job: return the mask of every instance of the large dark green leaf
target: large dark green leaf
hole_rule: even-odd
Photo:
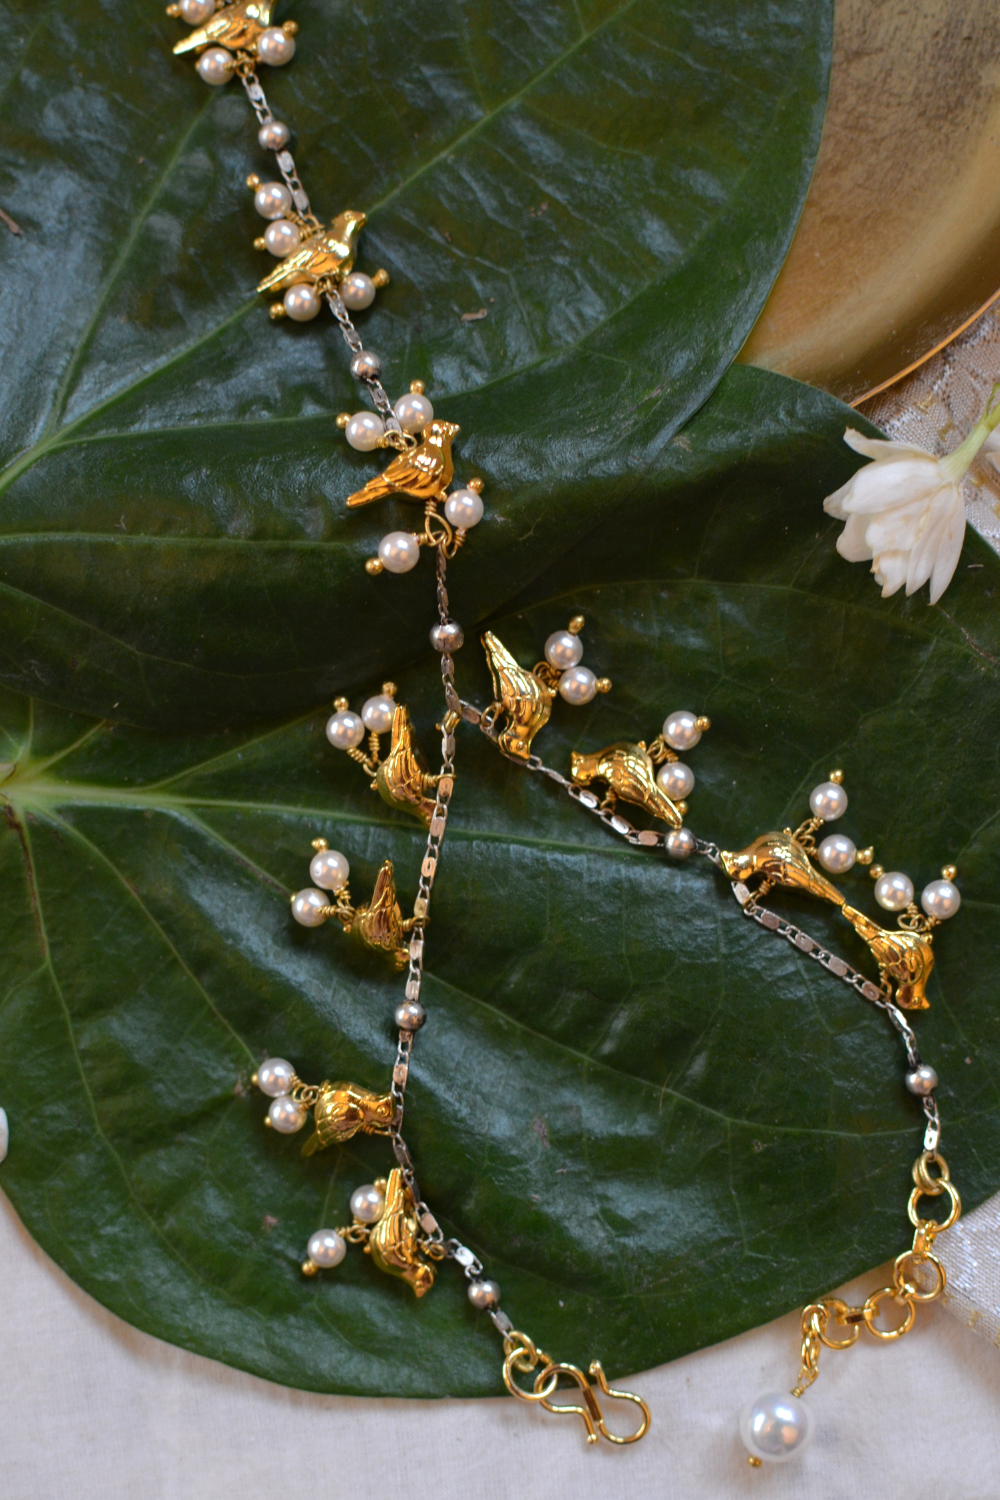
[[[10,1112],[13,1144],[1,1180],[33,1233],[78,1282],[127,1319],[164,1337],[271,1377],[316,1389],[432,1395],[498,1391],[497,1343],[450,1267],[420,1304],[355,1251],[336,1273],[306,1284],[297,1269],[310,1231],[344,1221],[350,1190],[388,1164],[383,1141],[302,1160],[296,1142],[264,1132],[262,1097],[246,1089],[254,1063],[268,1052],[289,1056],[305,1075],[386,1084],[401,981],[334,931],[294,929],[283,893],[304,882],[310,838],[322,833],[350,856],[359,895],[387,854],[412,893],[422,838],[368,791],[357,768],[325,744],[322,710],[264,733],[170,739],[85,720],[8,695],[2,702],[5,830],[0,839],[0,924],[6,977],[0,1016],[0,1101]],[[921,1111],[903,1087],[900,1050],[882,1017],[844,986],[742,917],[726,884],[704,860],[679,867],[622,844],[550,784],[527,776],[466,727],[459,746],[460,772],[429,937],[428,1025],[418,1038],[407,1127],[429,1201],[500,1279],[511,1314],[550,1348],[581,1362],[600,1354],[614,1371],[649,1365],[762,1322],[904,1247],[909,1165],[921,1145]],[[535,745],[552,765],[626,734],[650,736],[674,706],[709,711],[715,727],[695,753],[691,825],[730,847],[803,812],[809,787],[840,763],[852,801],[843,827],[922,883],[948,858],[960,865],[964,907],[937,939],[931,1010],[917,1019],[925,1054],[941,1071],[946,1151],[968,1205],[1000,1186],[1000,1027],[992,989],[1000,927],[997,910],[1000,693],[999,560],[975,539],[943,609],[917,599],[882,602],[865,570],[841,562],[819,500],[856,462],[840,441],[847,409],[803,386],[739,368],[667,451],[661,492],[580,545],[496,626],[525,662],[574,610],[587,613],[587,660],[616,680],[612,695],[576,712],[561,704]],[[799,905],[802,924],[872,972],[855,934],[825,907]],[[400,682],[430,749],[439,691],[429,660]],[[457,658],[463,689],[484,699],[487,688],[477,646]],[[874,912],[866,875],[847,876],[856,900]]]
[[[341,502],[377,464],[345,448],[331,417],[357,397],[332,323],[273,326],[253,289],[262,265],[250,242],[261,227],[242,182],[250,167],[265,170],[242,91],[211,91],[168,49],[181,30],[152,0],[5,1],[9,81],[0,109],[7,133],[0,202],[25,230],[19,239],[0,227],[5,311],[0,430],[0,678],[19,690],[152,726],[230,724],[305,709],[345,675],[382,672],[420,649],[412,628],[428,565],[404,579],[370,579],[360,566],[385,531],[413,521],[413,508],[395,502],[347,519]],[[294,65],[263,78],[277,111],[298,129],[298,164],[323,215],[353,204],[369,212],[360,265],[389,267],[394,281],[361,323],[366,341],[383,355],[392,394],[420,375],[443,412],[462,424],[459,475],[484,474],[490,515],[455,571],[456,600],[469,620],[499,606],[615,504],[717,382],[747,333],[781,263],[809,177],[820,128],[828,58],[829,0],[772,0],[765,7],[685,0],[592,0],[541,7],[526,0],[334,5],[305,0],[288,6],[302,25]]]

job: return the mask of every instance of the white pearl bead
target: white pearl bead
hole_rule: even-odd
[[[840,818],[846,811],[848,804],[847,792],[838,783],[827,781],[816,786],[810,794],[809,803],[814,816],[825,821],[832,821]]]
[[[302,1105],[290,1096],[285,1095],[274,1099],[269,1107],[268,1116],[272,1127],[280,1133],[291,1134],[301,1129],[305,1122],[306,1112]]]
[[[291,194],[286,186],[280,182],[268,182],[260,185],[256,190],[254,198],[254,206],[259,215],[265,219],[272,220],[285,217],[292,208]]]
[[[923,1097],[931,1094],[938,1086],[939,1079],[935,1069],[928,1064],[921,1064],[915,1069],[906,1073],[905,1082],[907,1089],[914,1095]]]
[[[895,912],[903,910],[914,900],[914,889],[912,881],[903,872],[887,872],[876,881],[874,893],[877,902],[886,910]]]
[[[926,914],[938,920],[946,920],[957,912],[961,903],[961,896],[957,887],[950,881],[942,878],[931,882],[924,889],[921,895],[921,906]]]
[[[578,665],[564,672],[558,684],[558,691],[565,701],[574,706],[581,706],[591,701],[596,695],[596,676],[589,668]]]
[[[258,134],[258,142],[263,149],[276,151],[284,148],[289,142],[291,133],[289,127],[283,122],[273,119],[260,127]]]
[[[469,1283],[467,1294],[470,1302],[477,1310],[488,1311],[498,1308],[500,1301],[500,1287],[493,1279],[483,1278]]]
[[[401,574],[413,569],[419,560],[419,545],[415,536],[407,532],[398,531],[387,534],[379,544],[378,555],[385,569],[392,573]]]
[[[456,529],[468,530],[480,523],[484,513],[484,506],[480,495],[473,489],[460,489],[451,493],[446,499],[444,510],[446,518]]]
[[[371,305],[375,298],[376,288],[372,279],[364,273],[355,271],[344,277],[339,288],[341,298],[347,308],[352,311],[364,310]]]
[[[343,854],[333,849],[326,849],[316,853],[310,863],[310,877],[316,886],[331,892],[339,891],[346,883],[349,877],[350,869],[349,862]]]
[[[545,660],[553,667],[564,671],[579,664],[583,655],[583,644],[579,636],[569,631],[557,631],[550,635],[545,642],[544,651]]]
[[[843,873],[852,868],[855,863],[857,854],[856,845],[846,835],[838,834],[829,836],[823,840],[818,849],[818,858],[821,865],[831,873]]]
[[[211,85],[218,86],[227,83],[232,76],[235,65],[232,55],[223,48],[213,47],[200,54],[196,64],[196,68],[202,80]]]
[[[362,411],[351,417],[345,429],[345,436],[348,444],[358,451],[372,451],[376,449],[385,431],[384,422],[377,414],[367,411]]]
[[[301,240],[300,230],[294,222],[284,219],[279,219],[271,222],[265,231],[264,238],[267,250],[277,258],[284,258],[298,248]]]
[[[294,321],[304,322],[314,319],[321,310],[322,303],[318,293],[312,285],[302,283],[290,287],[284,295],[283,304],[287,315]]]
[[[700,740],[702,732],[697,723],[697,716],[689,711],[676,711],[669,715],[664,722],[662,732],[664,740],[674,750],[685,751],[695,746]]]
[[[784,1462],[806,1447],[813,1435],[813,1415],[810,1408],[799,1398],[785,1392],[768,1392],[745,1405],[740,1418],[740,1433],[743,1443],[752,1455],[766,1462]]]
[[[326,735],[331,745],[340,750],[355,748],[362,742],[365,736],[364,723],[359,715],[349,710],[342,710],[333,714],[328,721],[326,727]]]
[[[658,784],[668,797],[675,801],[683,799],[690,795],[695,785],[695,776],[689,767],[680,762],[666,762],[659,769],[656,779]]]
[[[0,1107],[0,1164],[4,1161],[8,1155],[9,1143],[9,1126],[8,1117],[5,1110]]]
[[[322,925],[326,918],[321,911],[329,904],[327,894],[314,888],[305,888],[296,893],[291,903],[292,916],[299,924],[310,928]]]
[[[215,0],[179,0],[178,7],[181,19],[193,27],[201,26],[215,13]]]
[[[683,827],[679,829],[673,829],[668,832],[665,839],[665,851],[674,858],[681,859],[688,857],[696,851],[696,842],[695,837],[688,828]]]
[[[278,26],[264,30],[257,39],[256,48],[257,56],[261,62],[270,66],[282,66],[288,63],[294,55],[296,45],[294,37]]]
[[[258,1068],[256,1074],[257,1086],[267,1095],[273,1098],[278,1098],[289,1093],[296,1077],[294,1069],[288,1061],[282,1058],[267,1058]]]
[[[318,1267],[324,1269],[332,1269],[341,1263],[346,1253],[346,1243],[342,1236],[334,1230],[319,1230],[310,1237],[307,1248],[308,1258]]]
[[[394,412],[404,432],[413,433],[422,432],[425,426],[433,420],[434,410],[431,402],[426,396],[414,393],[408,393],[397,400],[394,406]]]
[[[384,1193],[374,1185],[368,1184],[357,1188],[351,1196],[350,1205],[352,1215],[365,1225],[375,1223],[381,1218],[385,1204]]]
[[[368,731],[380,734],[391,730],[397,702],[390,696],[383,693],[371,697],[365,701],[361,711],[362,720]]]

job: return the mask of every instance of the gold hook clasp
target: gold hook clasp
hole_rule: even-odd
[[[639,1407],[642,1414],[639,1428],[629,1435],[620,1436],[610,1431],[593,1386],[580,1368],[568,1363],[554,1361],[524,1334],[514,1330],[505,1337],[504,1382],[510,1393],[524,1400],[539,1402],[544,1409],[555,1414],[575,1414],[581,1417],[586,1427],[588,1444],[596,1443],[601,1436],[614,1445],[623,1446],[639,1441],[649,1429],[652,1416],[643,1398],[629,1392],[609,1386],[601,1361],[591,1362],[589,1373],[604,1395],[612,1399],[632,1402]],[[554,1402],[552,1398],[563,1376],[572,1381],[582,1393],[583,1404]],[[514,1378],[514,1370],[524,1373],[536,1371],[532,1389],[526,1391]]]

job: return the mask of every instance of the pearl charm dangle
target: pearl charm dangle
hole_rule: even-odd
[[[228,82],[233,75],[236,61],[226,49],[219,47],[210,47],[197,58],[196,69],[203,81],[212,86],[220,86]]]
[[[178,11],[181,19],[194,28],[202,25],[215,13],[215,5],[214,0],[178,0]]]
[[[596,675],[588,668],[579,664],[564,672],[559,680],[558,691],[563,700],[574,706],[582,706],[593,700],[598,690]]]
[[[829,780],[816,786],[810,794],[809,802],[812,815],[825,822],[837,820],[847,811],[848,797],[836,775]]]
[[[417,434],[421,432],[434,418],[434,409],[432,403],[422,392],[410,392],[397,400],[394,406],[394,412],[404,432]]]
[[[348,882],[350,871],[349,862],[342,853],[324,846],[319,848],[310,863],[309,872],[315,886],[330,892],[339,892]]]
[[[808,1445],[813,1435],[813,1413],[801,1398],[785,1392],[767,1392],[745,1405],[740,1417],[740,1436],[751,1457],[751,1462],[783,1462],[793,1457]]]
[[[311,928],[321,926],[327,919],[329,902],[327,893],[314,888],[305,888],[295,893],[291,899],[291,912],[295,921],[305,927]]]
[[[829,835],[819,846],[817,853],[820,864],[831,873],[844,873],[853,867],[857,858],[857,847],[845,834]]]
[[[921,893],[921,905],[926,915],[937,921],[947,920],[957,912],[961,903],[961,896],[957,887],[950,878],[942,878],[929,883]]]
[[[347,442],[354,449],[365,452],[376,450],[385,432],[383,419],[371,411],[362,411],[350,417],[344,429]]]
[[[254,205],[258,214],[265,219],[274,220],[285,217],[292,209],[292,200],[290,190],[282,182],[269,182],[261,184],[255,188]]]
[[[289,1062],[282,1058],[267,1058],[258,1068],[253,1080],[258,1088],[269,1097],[276,1098],[286,1095],[290,1092],[296,1080],[295,1070]]]
[[[688,766],[678,761],[668,761],[661,766],[656,777],[657,783],[670,799],[676,802],[687,798],[693,790],[695,783],[695,775]]]
[[[300,1103],[289,1095],[283,1095],[274,1099],[269,1107],[267,1117],[270,1127],[284,1134],[294,1134],[303,1127],[306,1117],[306,1111]]]
[[[308,1258],[301,1268],[306,1275],[314,1275],[318,1269],[332,1269],[341,1263],[346,1254],[346,1242],[336,1230],[323,1229],[315,1232],[308,1241],[307,1252]]]
[[[379,542],[378,559],[383,569],[391,573],[400,574],[411,571],[419,562],[419,543],[415,535],[409,532],[397,531],[388,534]]]
[[[326,725],[326,736],[333,747],[344,751],[355,748],[363,742],[366,730],[363,721],[359,715],[348,710],[344,699],[345,706],[339,709],[331,716]]]
[[[549,665],[560,671],[565,671],[579,664],[583,656],[583,644],[577,633],[566,630],[554,632],[547,638],[544,648],[544,656]]]
[[[662,736],[667,745],[673,750],[683,752],[691,749],[699,743],[704,730],[710,727],[707,720],[687,710],[680,710],[669,715],[663,725]]]
[[[270,66],[283,66],[291,61],[296,49],[294,34],[280,27],[270,27],[262,32],[257,39],[256,51],[259,61]]]
[[[276,219],[269,223],[264,235],[266,249],[277,258],[285,258],[300,246],[301,236],[298,226],[292,221],[284,219]]]
[[[914,900],[914,887],[912,881],[904,873],[896,871],[882,874],[876,881],[874,893],[876,901],[887,911],[895,912],[904,911]]]
[[[385,1205],[385,1189],[373,1184],[367,1184],[356,1189],[350,1198],[350,1208],[354,1218],[364,1224],[375,1224],[382,1216]]]
[[[361,311],[370,306],[375,299],[376,288],[373,280],[363,273],[355,271],[346,276],[342,281],[339,288],[341,298],[345,306],[351,311]]]
[[[905,1085],[910,1093],[919,1097],[926,1097],[933,1093],[938,1086],[939,1080],[935,1069],[927,1064],[921,1064],[916,1068],[907,1072],[905,1076]]]
[[[284,149],[288,145],[291,135],[289,128],[284,122],[272,119],[261,126],[258,132],[258,142],[263,149],[276,151]]]
[[[314,287],[306,283],[302,283],[291,286],[285,293],[282,304],[287,316],[294,321],[303,322],[312,320],[320,313],[322,304],[319,294]]]
[[[391,729],[397,705],[388,687],[384,687],[382,693],[368,698],[362,706],[361,717],[367,731],[378,734],[387,732]]]
[[[484,504],[478,492],[472,489],[460,489],[449,494],[445,500],[444,513],[448,522],[458,530],[469,530],[479,524],[484,515]]]

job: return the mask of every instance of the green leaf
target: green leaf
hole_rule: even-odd
[[[242,90],[210,90],[170,48],[183,29],[141,0],[69,0],[52,8],[5,0],[7,56],[16,66],[0,103],[8,132],[0,201],[25,232],[3,240],[5,301],[0,472],[0,681],[71,707],[158,727],[229,725],[304,710],[346,677],[382,673],[422,649],[412,624],[427,587],[427,562],[410,577],[370,579],[361,566],[385,531],[413,523],[414,507],[393,501],[347,517],[342,503],[383,461],[348,450],[331,419],[359,401],[333,322],[274,326],[253,289],[264,268],[251,240],[262,229],[243,184],[248,169],[266,170]],[[453,571],[456,603],[469,623],[502,604],[623,498],[687,416],[702,404],[741,345],[780,267],[806,188],[820,132],[829,52],[829,0],[779,0],[753,7],[666,0],[583,0],[575,5],[361,3],[351,9],[304,0],[287,8],[301,24],[293,66],[263,75],[274,109],[297,129],[296,158],[319,213],[366,209],[360,267],[388,266],[393,281],[358,327],[384,360],[391,395],[419,375],[443,414],[461,423],[458,476],[484,475],[489,516]]]
[[[394,858],[403,898],[412,897],[422,851],[421,830],[372,795],[357,767],[326,745],[323,709],[265,732],[170,738],[87,720],[7,694],[3,699],[0,941],[6,964],[0,1016],[0,1100],[11,1116],[11,1150],[0,1179],[31,1231],[77,1282],[123,1317],[159,1336],[283,1382],[320,1390],[429,1396],[499,1391],[499,1342],[449,1265],[421,1303],[354,1249],[337,1271],[306,1282],[298,1270],[310,1232],[346,1222],[349,1192],[387,1168],[388,1144],[373,1139],[303,1160],[297,1142],[263,1130],[264,1101],[247,1080],[263,1055],[286,1055],[308,1080],[343,1077],[377,1089],[388,1083],[401,978],[335,931],[294,928],[285,893],[305,883],[310,839],[324,834],[351,859],[354,894],[365,895],[384,856]],[[902,1051],[881,1014],[789,946],[744,919],[725,880],[703,859],[677,865],[622,843],[551,784],[505,761],[468,725],[460,730],[458,783],[428,931],[427,1025],[417,1038],[406,1125],[427,1201],[500,1280],[508,1313],[551,1351],[581,1364],[600,1356],[614,1374],[651,1365],[756,1325],[906,1248],[909,1167],[921,1147],[921,1109],[904,1088]],[[730,849],[805,812],[809,789],[839,764],[851,799],[843,830],[921,885],[948,859],[959,865],[963,910],[936,935],[930,1011],[914,1017],[925,1057],[940,1070],[945,1154],[968,1207],[1000,1187],[1000,1023],[993,993],[1000,870],[1000,635],[996,609],[1000,560],[974,537],[942,608],[917,597],[883,602],[865,569],[842,562],[820,501],[857,463],[840,439],[849,411],[814,390],[740,367],[664,453],[660,486],[553,567],[494,627],[525,663],[574,611],[587,614],[585,661],[615,679],[612,693],[580,711],[559,703],[535,748],[563,771],[570,751],[656,732],[667,710],[707,711],[714,725],[692,756],[691,826]],[[866,949],[830,907],[771,897],[836,952],[874,974]],[[441,694],[430,655],[399,683],[429,752]],[[489,687],[473,641],[456,659],[462,691],[484,703]],[[866,874],[843,877],[857,903],[876,915]]]

